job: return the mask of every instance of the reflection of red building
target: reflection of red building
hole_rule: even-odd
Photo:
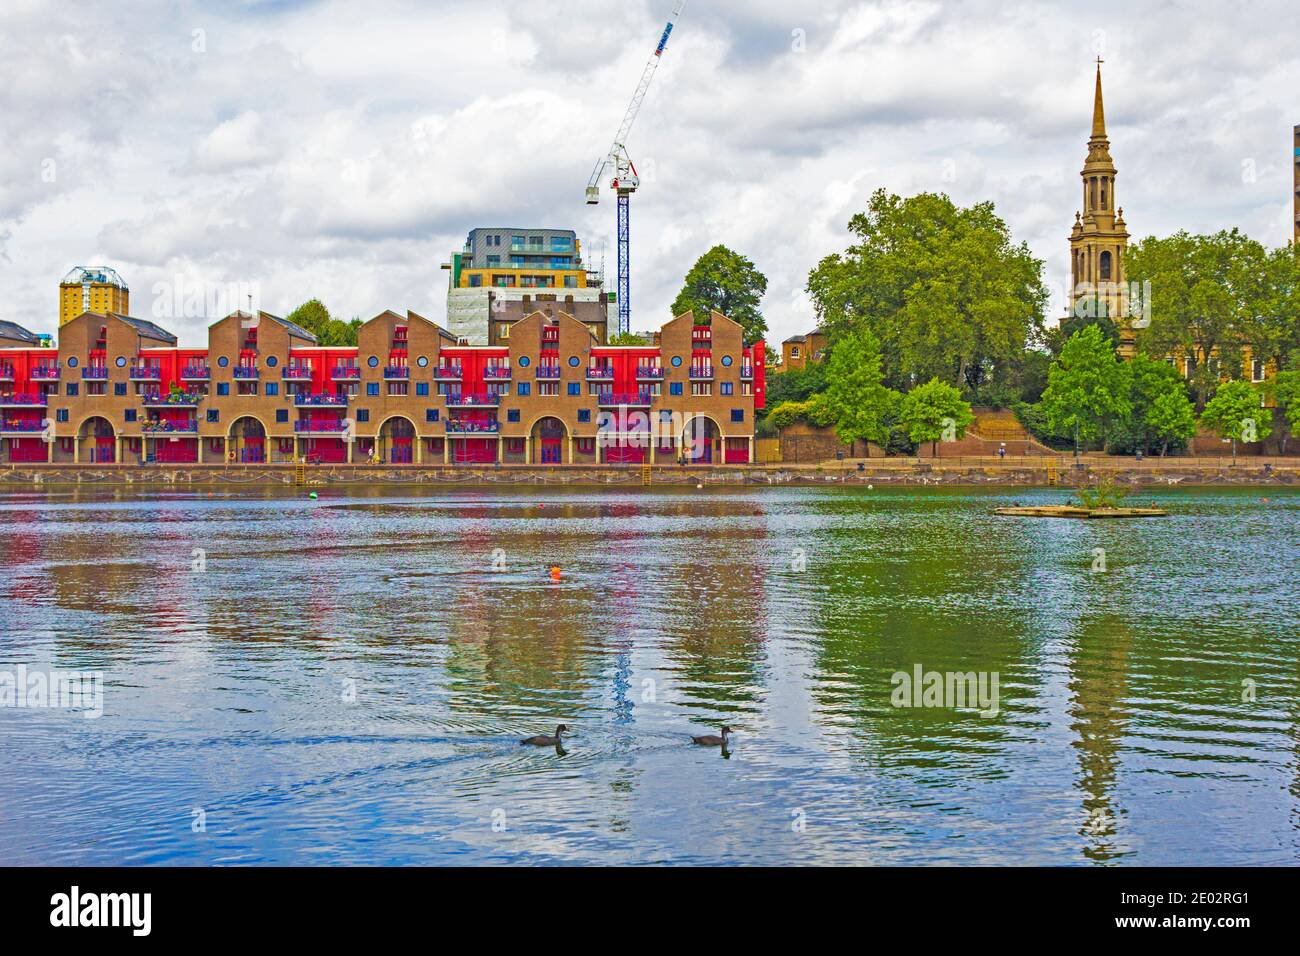
[[[764,342],[744,345],[739,325],[719,314],[678,316],[654,335],[652,345],[602,346],[587,326],[565,313],[536,311],[510,326],[509,344],[466,347],[421,315],[385,312],[361,326],[356,347],[321,347],[310,332],[274,315],[235,312],[210,326],[208,348],[179,348],[173,336],[153,323],[124,316],[85,313],[60,328],[59,348],[41,348],[36,338],[9,323],[13,336],[0,338],[0,462],[176,464],[352,463],[721,464],[753,461],[754,412],[765,405]]]

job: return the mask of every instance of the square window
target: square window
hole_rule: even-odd
[[[70,397],[77,397],[79,389],[78,383],[68,383],[66,387],[66,394]]]
[[[56,422],[69,422],[69,413],[68,409],[56,409]]]
[[[720,394],[724,396],[729,396],[733,394],[733,383],[728,382],[720,383]]]
[[[531,389],[531,383],[525,382],[520,382],[517,386],[517,394],[520,396],[529,396]]]
[[[568,384],[568,396],[580,396],[580,383],[572,382]]]
[[[357,409],[356,414],[356,418],[358,422],[369,422],[369,409]]]
[[[265,395],[269,397],[278,395],[278,383],[268,382],[265,388]]]
[[[210,423],[215,423],[219,421],[219,409],[208,409],[206,412],[206,420]]]
[[[277,423],[287,423],[289,420],[288,409],[276,409],[276,419]]]
[[[731,409],[731,421],[735,423],[744,422],[744,409]]]
[[[375,397],[379,396],[379,383],[367,383],[366,388],[366,392],[367,396]]]
[[[137,409],[126,409],[124,412],[124,420],[129,423],[137,421]]]
[[[416,383],[416,395],[420,397],[427,397],[429,393],[429,384],[426,382]]]
[[[229,383],[225,382],[217,383],[217,396],[229,396]]]
[[[437,422],[439,419],[439,413],[438,409],[428,408],[426,410],[426,422]]]
[[[124,383],[114,383],[114,392],[115,396],[127,396],[127,385]]]
[[[670,385],[670,395],[679,396],[683,394],[682,383],[678,382],[672,382]]]
[[[508,422],[514,422],[516,423],[520,421],[520,410],[516,409],[509,409],[507,412],[507,418]]]
[[[581,423],[589,423],[591,420],[591,413],[590,409],[579,409],[577,415],[577,420]]]

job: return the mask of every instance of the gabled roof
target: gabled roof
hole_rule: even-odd
[[[798,334],[783,340],[783,344],[793,344],[804,343],[806,340],[806,335]]]
[[[0,338],[29,342],[34,345],[39,344],[40,340],[39,336],[20,326],[15,323],[3,320],[0,320]]]
[[[442,337],[447,339],[454,343],[458,341],[456,337],[444,327],[436,323],[413,311],[408,309],[407,317],[409,322],[410,319],[418,319],[432,326]]]
[[[308,340],[314,344],[318,342],[317,338],[314,334],[302,327],[286,319],[259,310],[259,316],[274,321],[286,329],[292,336]]]
[[[175,346],[178,341],[177,337],[150,321],[115,313],[109,313],[110,316],[119,320],[134,328],[140,336]]]

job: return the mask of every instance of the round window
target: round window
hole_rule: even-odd
[[[266,359],[266,365],[271,368],[276,367],[278,361],[275,356],[268,356]]]
[[[518,360],[518,364],[522,367],[526,367],[530,364],[530,360],[528,356],[521,356]]]
[[[379,363],[379,360],[377,356],[371,355],[367,360],[367,365],[372,369],[377,367]]]
[[[229,364],[229,360],[227,356],[222,356],[218,358],[218,366],[222,368],[226,368]]]
[[[127,362],[125,357],[120,356],[116,358],[115,363],[118,368],[122,368],[126,366]]]
[[[721,359],[721,364],[725,367],[731,366],[732,362],[732,357],[728,355],[724,355]]]
[[[569,358],[568,363],[571,367],[575,367],[575,368],[579,365],[580,361],[578,357],[574,356]]]
[[[74,356],[72,356],[67,359],[67,365],[73,368],[77,367],[79,360]]]
[[[671,363],[672,367],[676,368],[681,366],[682,362],[682,358],[679,356],[673,356],[671,359]]]
[[[428,358],[425,356],[419,356],[417,360],[417,364],[420,368],[424,368],[428,366]]]

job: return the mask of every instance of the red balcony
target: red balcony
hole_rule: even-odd
[[[14,381],[14,369],[12,364],[4,363],[0,363],[0,381]]]
[[[59,365],[56,363],[48,365],[39,365],[31,370],[31,381],[57,381],[60,376],[61,370]]]
[[[608,380],[614,379],[614,369],[610,366],[593,366],[586,369],[586,379],[595,381]]]
[[[304,434],[341,434],[345,428],[344,421],[340,420],[298,420],[294,422],[294,432]]]
[[[324,393],[316,394],[300,391],[295,394],[294,402],[297,407],[347,407],[349,400],[349,396]]]
[[[246,364],[240,364],[233,367],[232,371],[233,379],[247,381],[259,379],[259,371],[256,365]]]
[[[335,380],[341,380],[354,381],[359,380],[361,375],[359,366],[355,365],[336,365],[333,370],[332,377]]]
[[[210,366],[205,362],[200,363],[191,363],[184,366],[180,374],[181,380],[188,381],[206,381],[210,379]]]
[[[462,377],[461,365],[457,365],[441,366],[435,367],[433,371],[435,379],[445,381],[460,380]]]
[[[535,374],[537,379],[558,380],[561,376],[561,367],[557,364],[541,364],[536,367]]]
[[[194,419],[179,421],[149,419],[141,422],[141,430],[145,435],[168,434],[195,434],[198,430],[198,422]]]
[[[170,407],[189,408],[196,407],[204,397],[200,392],[175,392],[164,394],[160,392],[150,392],[142,395],[142,404],[147,408]]]
[[[129,376],[132,381],[159,381],[161,378],[161,370],[159,366],[154,364],[134,363],[130,366]]]
[[[466,393],[447,396],[447,405],[451,407],[497,407],[500,402],[500,395],[489,392],[487,393]]]
[[[82,368],[82,378],[85,380],[107,380],[108,376],[108,367],[101,365],[89,365]]]
[[[509,381],[512,376],[512,370],[510,366],[498,366],[486,366],[483,373],[485,381]]]
[[[445,431],[450,434],[497,434],[501,427],[498,421],[492,420],[486,422],[470,421],[461,421],[449,418],[445,423]]]
[[[695,326],[692,331],[692,343],[693,347],[702,348],[707,348],[711,347],[711,327],[705,326]]]
[[[709,365],[692,365],[689,370],[689,378],[693,380],[710,380],[714,378],[713,366]]]
[[[0,407],[17,408],[41,408],[47,406],[48,402],[45,395],[32,393],[24,393],[22,394],[0,395]]]
[[[606,407],[617,406],[641,406],[646,407],[652,404],[653,396],[648,389],[630,393],[621,393],[610,391],[602,391],[598,393],[597,400],[598,406]]]
[[[386,380],[405,380],[409,379],[410,373],[409,367],[404,365],[387,365],[383,371],[383,375]]]
[[[308,365],[290,363],[281,368],[282,380],[289,381],[311,381],[313,376],[312,368]]]
[[[662,366],[652,365],[638,365],[636,372],[636,377],[638,380],[657,381],[661,381],[665,375]]]

